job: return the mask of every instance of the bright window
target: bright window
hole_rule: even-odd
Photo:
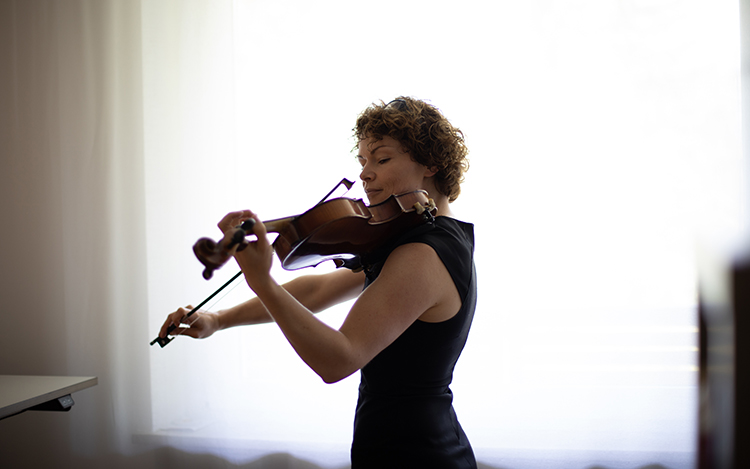
[[[699,179],[711,173],[714,181],[731,181],[731,174],[720,174],[722,163],[739,159],[739,112],[738,15],[736,1],[546,1],[535,2],[431,1],[361,3],[340,1],[306,2],[235,1],[167,4],[144,2],[145,137],[149,216],[149,283],[164,287],[149,292],[153,329],[179,304],[201,301],[237,269],[230,264],[208,284],[189,248],[201,236],[219,237],[215,224],[227,211],[250,207],[269,219],[301,213],[320,199],[341,177],[358,178],[349,132],[359,111],[375,100],[407,95],[430,100],[466,133],[472,167],[453,213],[476,224],[479,301],[474,327],[454,377],[455,406],[480,462],[512,468],[545,467],[544,458],[580,460],[582,468],[593,463],[662,463],[670,467],[692,467],[697,429],[696,210],[711,211],[710,195],[697,193]],[[154,431],[176,445],[215,452],[240,460],[275,451],[287,451],[331,468],[347,462],[358,375],[334,385],[324,385],[298,358],[274,325],[225,331],[206,341],[179,340],[151,354]],[[320,316],[335,326],[347,312],[344,306]],[[243,298],[249,291],[242,283],[217,308]],[[277,271],[280,281],[297,274]]]

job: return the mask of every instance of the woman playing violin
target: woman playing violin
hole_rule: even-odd
[[[453,219],[449,205],[458,197],[464,172],[468,167],[464,136],[431,104],[405,96],[390,102],[371,105],[358,117],[354,131],[361,168],[360,178],[371,206],[396,195],[417,190],[426,190],[438,209],[435,220],[396,236],[383,248],[362,257],[363,271],[353,272],[344,268],[322,275],[305,275],[280,286],[270,274],[273,251],[260,218],[250,209],[227,214],[218,224],[225,234],[249,218],[255,219],[254,232],[258,239],[234,254],[246,281],[256,296],[247,302],[219,312],[198,311],[183,334],[196,338],[205,338],[220,330],[241,325],[275,322],[302,360],[327,383],[337,382],[359,370],[361,377],[351,453],[353,468],[477,468],[473,452],[453,410],[450,386],[454,367],[466,341],[476,305],[476,282],[473,259],[473,225]],[[352,298],[357,298],[339,330],[326,325],[312,314]],[[164,338],[170,325],[179,325],[189,310],[181,308],[168,316],[159,333]]]

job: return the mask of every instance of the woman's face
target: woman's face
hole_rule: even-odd
[[[409,153],[403,151],[400,143],[391,137],[387,136],[380,140],[369,138],[363,139],[359,144],[359,152],[357,158],[362,166],[360,178],[363,182],[364,189],[371,206],[372,205],[382,202],[392,195],[397,195],[417,190],[424,189],[425,179],[436,173],[413,160]]]

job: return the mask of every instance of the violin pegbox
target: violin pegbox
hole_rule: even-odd
[[[436,205],[433,199],[429,197],[427,205],[423,205],[419,202],[416,202],[413,207],[417,214],[421,215],[427,212],[427,216],[431,217],[432,212],[436,210]]]

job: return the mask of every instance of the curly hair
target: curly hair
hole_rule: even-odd
[[[421,100],[402,96],[388,103],[372,104],[360,114],[353,129],[356,147],[367,138],[378,140],[388,136],[398,141],[416,162],[430,168],[437,168],[435,183],[437,190],[442,194],[448,196],[450,202],[455,201],[460,193],[460,185],[464,179],[464,174],[468,169],[468,151],[462,131],[451,124],[436,107]]]

